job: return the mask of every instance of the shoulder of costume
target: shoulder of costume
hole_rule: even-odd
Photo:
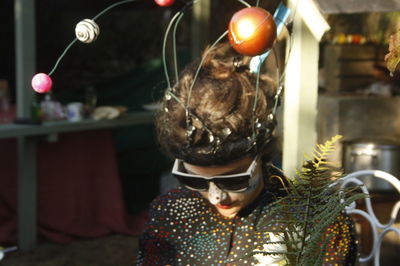
[[[198,192],[189,190],[185,188],[180,187],[169,190],[165,193],[158,196],[151,202],[150,207],[151,210],[155,210],[162,211],[163,207],[170,207],[170,205],[175,203],[176,202],[193,201],[200,200],[204,200]]]

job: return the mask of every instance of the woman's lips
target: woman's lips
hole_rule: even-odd
[[[218,208],[223,209],[228,209],[232,208],[233,203],[228,203],[230,204],[218,204],[214,205]]]

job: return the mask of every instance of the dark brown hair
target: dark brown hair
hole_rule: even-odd
[[[273,97],[275,93],[275,87],[272,81],[264,76],[260,80],[260,88],[257,103],[256,113],[252,112],[256,93],[256,75],[249,72],[247,65],[251,58],[242,56],[234,52],[228,44],[219,44],[207,54],[193,87],[188,106],[189,111],[201,121],[193,118],[192,123],[195,128],[190,144],[187,135],[186,111],[182,104],[186,104],[190,88],[194,81],[194,77],[199,65],[200,60],[195,61],[187,66],[181,73],[179,82],[172,89],[172,93],[179,99],[180,103],[173,98],[164,101],[162,110],[156,116],[156,127],[158,134],[158,138],[162,148],[171,156],[196,165],[221,165],[241,158],[250,153],[260,153],[260,148],[265,146],[266,142],[261,135],[257,137],[256,143],[252,146],[254,129],[254,115],[261,121],[267,121],[273,105]],[[210,135],[205,126],[221,141],[215,150],[215,143],[210,142]]]

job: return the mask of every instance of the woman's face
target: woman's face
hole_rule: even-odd
[[[235,216],[238,212],[252,202],[260,193],[262,191],[263,185],[262,171],[261,164],[257,161],[256,169],[253,176],[249,179],[249,186],[244,192],[229,192],[219,189],[213,182],[209,182],[209,191],[201,192],[202,196],[209,200],[210,202],[221,215],[231,218]],[[213,166],[209,167],[192,165],[184,162],[184,166],[187,171],[194,174],[210,177],[219,175],[239,173],[245,172],[249,167],[253,160],[254,159],[249,156],[239,160],[222,166]]]

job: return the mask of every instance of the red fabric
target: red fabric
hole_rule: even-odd
[[[137,235],[141,233],[146,214],[143,213],[137,217],[127,217],[124,207],[111,131],[106,129],[81,132],[60,134],[57,142],[51,143],[44,141],[39,142],[37,152],[37,168],[38,196],[37,203],[38,231],[40,235],[50,240],[63,243],[71,241],[75,237],[96,237],[115,232],[133,235]],[[16,231],[17,164],[16,139],[0,140],[0,243],[9,243],[16,242],[17,238]]]

